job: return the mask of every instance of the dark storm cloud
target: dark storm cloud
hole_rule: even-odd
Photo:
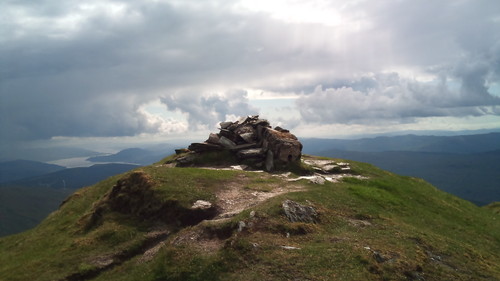
[[[189,114],[191,124],[207,122],[203,115],[171,103],[176,97],[169,94],[179,89],[192,88],[184,99],[203,100],[201,94],[223,85],[224,92],[231,88],[272,85],[276,83],[275,77],[282,77],[284,72],[298,72],[324,60],[318,57],[302,43],[290,42],[291,33],[297,35],[297,30],[258,14],[240,14],[216,3],[206,5],[181,7],[161,2],[123,2],[123,6],[116,6],[121,2],[91,2],[88,7],[77,2],[66,1],[59,7],[56,1],[44,1],[28,4],[12,1],[4,3],[7,26],[1,30],[2,36],[0,58],[4,65],[1,69],[2,128],[9,128],[11,138],[37,139],[58,136],[127,136],[158,130],[160,124],[148,122],[147,117],[138,110],[141,105],[158,98],[170,101],[169,108],[184,110]],[[220,107],[209,107],[212,111],[204,113],[213,116],[225,116],[225,110]],[[218,102],[228,104],[231,97],[220,96]],[[288,62],[292,56],[296,62]],[[241,103],[240,108],[249,107]]]
[[[204,11],[179,11],[167,4],[135,4],[127,9],[118,20],[98,10],[76,26],[77,30],[51,29],[38,26],[5,28],[2,32],[9,40],[2,40],[0,58],[3,64],[0,75],[2,108],[2,130],[8,130],[11,138],[35,139],[56,136],[128,136],[146,132],[153,132],[157,130],[137,108],[157,96],[160,89],[189,84],[193,86],[209,79],[210,73],[217,74],[217,69],[223,69],[227,61],[238,56],[238,48],[233,48],[242,38],[223,38],[227,28],[238,28],[233,26],[235,18],[222,22],[217,22],[217,15],[205,15]],[[33,16],[44,17],[63,15],[71,11],[76,5],[55,10],[41,6],[26,8]],[[15,35],[17,28],[21,35]],[[192,95],[185,98],[197,98]]]

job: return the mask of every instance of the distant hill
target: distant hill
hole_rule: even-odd
[[[140,165],[148,165],[158,161],[167,155],[158,152],[139,148],[128,148],[130,149],[125,149],[115,154],[102,156],[97,156],[88,158],[87,160],[93,162],[111,162],[132,163]],[[170,151],[169,154],[173,154],[173,151]]]
[[[57,165],[44,163],[35,161],[23,160],[13,160],[15,161],[0,162],[0,183],[12,181],[29,177],[37,176],[53,172],[59,171],[65,169],[65,167]]]
[[[305,138],[300,140],[304,146],[304,153],[315,154],[322,151],[333,150],[370,152],[395,151],[429,152],[450,153],[476,153],[500,150],[500,133],[488,133],[488,134],[453,136],[419,136],[415,135],[393,136],[387,136],[371,138],[353,139],[355,140],[343,139],[323,139]]]
[[[113,163],[109,164],[98,164],[88,167],[70,168],[42,175],[4,183],[2,184],[5,186],[41,187],[75,189],[90,185],[102,180],[110,176],[124,172],[138,167],[138,165],[130,164],[124,164]]]
[[[4,187],[0,189],[0,236],[5,236],[27,230],[34,227],[38,224],[50,213],[57,209],[61,202],[75,190],[71,189],[59,189],[40,187]]]

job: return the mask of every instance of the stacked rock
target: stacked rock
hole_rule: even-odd
[[[288,131],[279,127],[272,128],[267,120],[260,119],[258,115],[239,118],[236,122],[220,122],[220,133],[211,133],[206,141],[202,143],[193,143],[187,148],[191,151],[198,153],[209,151],[215,151],[228,150],[234,152],[239,159],[247,159],[265,167],[266,171],[270,171],[279,166],[285,166],[292,162],[299,161],[301,157],[302,145],[295,136]]]

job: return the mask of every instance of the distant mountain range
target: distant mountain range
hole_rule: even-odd
[[[13,181],[4,183],[1,185],[8,186],[39,187],[44,187],[60,189],[61,188],[72,189],[76,189],[93,184],[110,176],[122,173],[129,170],[139,167],[140,165],[130,164],[109,163],[111,164],[98,164],[88,167],[69,168],[46,174]]]
[[[428,152],[449,153],[476,153],[500,150],[500,133],[488,133],[488,134],[453,136],[422,136],[412,135],[394,136],[390,137],[386,136],[371,138],[353,139],[355,140],[345,139],[322,139],[308,138],[300,139],[304,146],[304,152],[312,154],[331,149],[346,151],[375,152],[394,151]]]
[[[172,149],[168,151],[157,151],[149,150],[138,148],[128,148],[130,149],[125,149],[115,154],[100,156],[91,157],[86,160],[93,162],[111,162],[132,163],[142,165],[148,165],[158,161],[165,157],[168,154],[174,153]]]
[[[0,162],[0,184],[3,183],[25,178],[31,177],[38,176],[66,169],[65,167],[57,165],[44,163],[35,161],[23,160],[16,160],[12,161]]]

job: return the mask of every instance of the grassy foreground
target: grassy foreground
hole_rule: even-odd
[[[367,178],[347,177],[336,183],[313,184],[303,180],[294,183],[268,173],[190,168],[172,168],[157,164],[111,178],[76,192],[56,211],[35,228],[26,232],[0,239],[0,280],[319,280],[500,280],[500,215],[491,208],[481,208],[437,189],[420,179],[398,176],[367,164],[349,161],[355,173]],[[213,220],[200,213],[193,213],[190,208],[198,199],[217,203],[219,194],[236,190],[246,194],[271,192],[278,189],[289,191],[260,202],[229,218]],[[313,207],[319,212],[319,223],[290,223],[284,215],[280,204],[287,199]],[[132,173],[140,179],[131,180],[130,190],[111,197],[119,179],[132,179]]]

